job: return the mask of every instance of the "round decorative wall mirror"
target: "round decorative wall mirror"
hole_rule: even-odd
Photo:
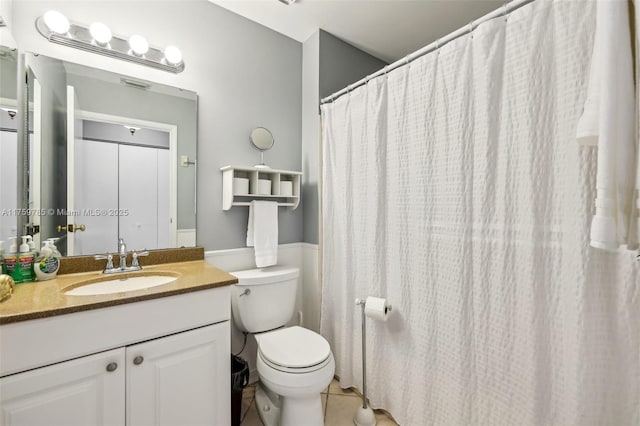
[[[264,164],[264,151],[268,150],[272,148],[274,144],[274,140],[273,136],[269,130],[263,127],[257,127],[252,130],[250,137],[251,144],[257,149],[261,151],[261,160],[260,164],[254,167],[261,168],[268,168],[270,167]]]

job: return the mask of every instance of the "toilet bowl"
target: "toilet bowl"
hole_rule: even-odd
[[[308,329],[298,326],[285,327],[286,323],[291,319],[295,302],[298,272],[296,268],[274,267],[244,271],[232,272],[238,279],[238,284],[232,286],[232,311],[235,323],[241,330],[254,334],[258,346],[256,361],[260,384],[256,390],[256,405],[260,416],[265,426],[319,426],[324,424],[324,419],[321,400],[321,392],[331,383],[335,370],[335,363],[330,346],[324,337]]]
[[[333,377],[335,370],[335,363],[328,342],[320,335],[302,327],[295,326],[265,333],[255,336],[258,343],[257,369],[262,384],[267,388],[281,397],[280,418],[279,424],[284,426],[297,425],[319,426],[324,424],[321,397],[321,392],[326,389]]]

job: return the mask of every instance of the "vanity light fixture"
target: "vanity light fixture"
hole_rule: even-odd
[[[169,46],[164,50],[151,47],[146,39],[139,35],[135,34],[128,38],[113,35],[107,25],[96,21],[89,27],[69,22],[62,13],[53,10],[47,12],[42,16],[36,19],[36,28],[41,35],[51,42],[131,62],[174,73],[181,73],[185,67],[180,50],[174,46]]]
[[[68,32],[70,28],[70,24],[67,18],[63,14],[59,12],[54,10],[50,10],[44,14],[43,19],[45,24],[52,32],[60,35],[64,35]]]
[[[174,46],[167,46],[164,51],[164,55],[167,62],[174,65],[178,64],[183,61],[182,60],[182,54],[180,50],[176,47]]]
[[[130,37],[128,42],[130,47],[133,54],[139,57],[145,55],[149,50],[149,45],[147,41],[144,37],[137,34],[135,34]]]
[[[90,25],[89,29],[90,33],[97,44],[103,47],[106,47],[112,38],[112,34],[110,29],[104,24],[100,22],[95,22]]]

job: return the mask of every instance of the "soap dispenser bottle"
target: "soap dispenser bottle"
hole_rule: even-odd
[[[17,237],[9,237],[10,243],[8,254],[7,252],[4,257],[3,274],[9,275],[13,278],[18,261],[18,248],[16,244]]]
[[[36,261],[34,266],[34,270],[37,278],[40,281],[44,281],[56,278],[56,276],[60,266],[60,262],[59,257],[55,255],[52,246],[52,240],[46,240],[40,252],[40,255]]]
[[[31,235],[27,235],[27,243],[29,247],[29,251],[34,254],[34,258],[37,258],[39,254],[35,242],[34,243],[33,238]]]
[[[59,239],[60,238],[49,238],[51,239],[46,240],[50,242],[50,248],[52,249],[53,255],[61,259],[62,255],[55,244]]]
[[[34,257],[33,253],[30,250],[27,240],[27,236],[22,236],[22,243],[19,248],[18,261],[14,273],[13,278],[16,283],[28,282],[34,280],[35,276],[33,269]]]

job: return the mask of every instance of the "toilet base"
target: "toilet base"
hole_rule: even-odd
[[[255,392],[255,402],[258,415],[265,426],[278,426],[280,423],[280,397],[267,389],[265,389],[262,383],[258,383]]]
[[[255,397],[255,403],[260,418],[265,426],[324,426],[324,418],[320,394],[310,396],[303,398],[295,398],[279,396],[267,388],[261,383],[256,386]]]
[[[322,403],[320,393],[303,398],[282,397],[282,406],[280,426],[298,426],[302,425],[309,426],[324,426],[324,414],[322,408]]]

